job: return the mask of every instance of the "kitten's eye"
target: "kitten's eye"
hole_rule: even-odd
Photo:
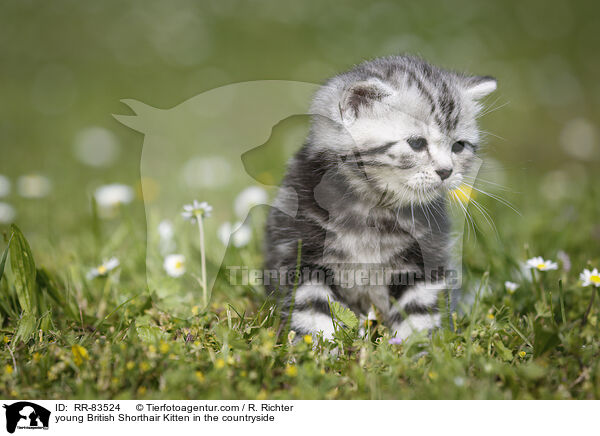
[[[407,142],[413,149],[418,151],[421,150],[427,146],[427,141],[425,138],[421,137],[412,137],[408,139],[407,138]]]
[[[452,152],[454,153],[458,153],[462,152],[465,147],[465,142],[463,141],[456,141],[452,146]]]

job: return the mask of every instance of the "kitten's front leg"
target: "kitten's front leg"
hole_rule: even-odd
[[[404,289],[390,309],[388,317],[388,324],[392,331],[392,335],[405,340],[413,331],[430,330],[440,327],[441,321],[441,317],[439,313],[438,300],[438,294],[445,289],[446,285],[442,282],[431,283],[421,282]]]
[[[321,333],[325,339],[332,339],[335,331],[329,307],[329,303],[333,301],[339,301],[330,287],[322,283],[316,282],[309,282],[301,284],[296,291],[292,308],[292,301],[291,296],[285,303],[282,308],[282,313],[287,317],[291,309],[291,316],[290,329],[295,331],[299,335],[303,335],[310,334],[315,336]]]

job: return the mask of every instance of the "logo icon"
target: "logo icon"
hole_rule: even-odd
[[[51,412],[43,407],[31,402],[22,401],[7,405],[2,405],[6,410],[6,428],[9,433],[14,433],[16,428],[23,429],[48,429]]]

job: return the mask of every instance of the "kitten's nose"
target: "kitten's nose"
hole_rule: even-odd
[[[445,169],[440,169],[436,170],[436,172],[440,177],[443,180],[447,179],[451,174],[453,170],[450,168],[451,169],[447,169],[443,168]]]

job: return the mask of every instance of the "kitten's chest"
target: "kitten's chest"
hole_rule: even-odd
[[[382,266],[395,266],[399,253],[414,245],[418,239],[418,232],[409,232],[393,217],[379,217],[375,219],[371,217],[352,215],[342,215],[335,220],[329,223],[326,228],[326,236],[324,248],[324,261],[340,262],[350,264],[376,264]]]
[[[382,235],[378,232],[367,228],[361,232],[335,233],[328,233],[325,245],[324,255],[326,261],[340,262],[348,264],[374,264],[384,266],[391,265],[395,254],[404,248],[410,246],[411,238],[401,234],[390,234]]]
[[[429,251],[433,248],[439,256],[441,252],[443,235],[434,236],[423,227],[409,230],[400,223],[376,223],[365,221],[365,226],[343,226],[351,221],[347,219],[334,221],[328,229],[323,252],[323,260],[330,270],[335,271],[346,302],[352,305],[355,309],[365,313],[372,304],[385,314],[389,308],[389,292],[388,281],[393,275],[405,273],[419,273],[423,267],[425,251]],[[440,247],[435,248],[439,239]]]
[[[389,308],[389,290],[386,280],[387,275],[394,271],[405,269],[407,265],[401,265],[397,256],[410,242],[406,236],[397,234],[383,236],[374,230],[365,229],[362,233],[340,233],[330,234],[325,246],[324,255],[324,262],[330,270],[334,271],[337,282],[338,292],[344,296],[344,301],[357,311],[366,315],[372,304],[385,314]]]

